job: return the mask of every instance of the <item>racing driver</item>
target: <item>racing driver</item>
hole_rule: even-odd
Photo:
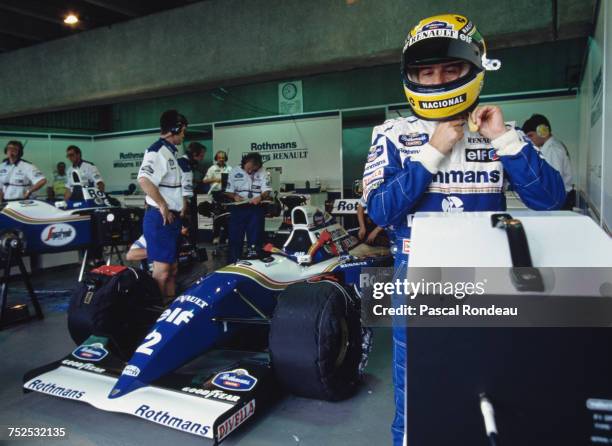
[[[491,105],[477,106],[485,71],[499,69],[500,61],[488,59],[484,40],[469,18],[455,14],[433,16],[422,20],[408,33],[402,53],[401,74],[405,93],[414,116],[389,120],[373,129],[372,141],[363,175],[364,196],[371,217],[376,224],[392,229],[394,235],[395,275],[405,275],[410,248],[411,216],[415,211],[444,212],[491,211],[505,210],[504,182],[509,182],[527,206],[537,210],[557,210],[564,204],[565,190],[561,175],[549,165],[522,132],[505,123],[500,107]],[[406,347],[405,322],[395,319],[393,337],[394,384],[396,412],[392,427],[393,445],[401,445],[404,440],[405,373]]]

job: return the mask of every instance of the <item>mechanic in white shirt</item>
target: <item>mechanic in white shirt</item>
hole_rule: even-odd
[[[227,160],[227,153],[221,150],[217,151],[214,158],[215,162],[208,170],[202,182],[205,184],[210,184],[209,194],[222,190],[222,174],[229,174],[232,170],[231,166],[226,164]]]
[[[153,278],[157,281],[163,296],[169,300],[175,296],[175,284],[177,269],[178,242],[181,224],[179,214],[183,211],[184,205],[182,181],[182,172],[177,159],[178,150],[176,146],[183,142],[188,122],[186,118],[175,110],[168,110],[161,115],[160,122],[161,134],[160,139],[146,150],[138,175],[138,181],[146,196],[145,200],[148,206],[143,222],[143,231],[147,244],[147,253],[149,261],[153,261]]]
[[[147,259],[146,240],[144,235],[142,235],[131,244],[127,253],[126,254],[126,261],[141,261]]]
[[[241,257],[245,232],[249,248],[259,250],[263,243],[264,233],[265,213],[261,202],[269,197],[271,189],[260,153],[252,152],[243,156],[240,167],[233,168],[229,175],[227,187],[225,193],[237,203],[243,204],[229,206],[230,210],[229,235],[229,262],[233,263]]]
[[[95,187],[103,193],[105,190],[105,185],[102,177],[97,167],[92,163],[82,159],[82,152],[80,148],[74,145],[69,145],[66,150],[66,158],[70,161],[71,165],[67,173],[66,189],[64,198],[67,202],[69,200],[76,201],[84,199],[82,189],[86,187]]]
[[[0,202],[6,200],[19,200],[23,199],[34,198],[35,192],[45,185],[47,181],[44,175],[36,166],[22,158],[23,154],[23,145],[20,141],[12,140],[7,143],[4,152],[7,156],[0,165]]]
[[[523,131],[535,145],[539,147],[543,158],[556,170],[560,173],[564,183],[566,194],[566,199],[562,209],[571,210],[575,204],[576,200],[576,194],[573,185],[573,181],[572,172],[568,149],[562,142],[553,136],[549,120],[544,116],[540,114],[533,114],[523,125]]]

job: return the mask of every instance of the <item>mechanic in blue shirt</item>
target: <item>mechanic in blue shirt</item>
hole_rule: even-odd
[[[505,210],[504,181],[508,181],[528,207],[539,210],[559,209],[564,204],[565,190],[561,176],[543,158],[537,149],[521,131],[505,123],[500,107],[491,105],[477,106],[485,71],[499,69],[500,61],[488,59],[483,38],[469,19],[454,13],[422,19],[410,32],[403,47],[401,75],[408,102],[415,116],[390,120],[373,129],[372,142],[363,176],[364,195],[370,216],[377,225],[392,229],[394,240],[396,278],[405,277],[409,253],[412,215],[418,211],[460,212]],[[392,427],[393,445],[402,445],[404,440],[405,370],[406,357],[405,318],[393,319],[393,354],[396,415]],[[394,297],[394,305],[399,305],[398,298]]]
[[[161,138],[146,150],[138,175],[138,181],[146,196],[146,203],[148,207],[143,220],[143,232],[147,243],[148,259],[153,262],[153,277],[157,282],[164,297],[169,300],[175,296],[175,282],[177,270],[177,263],[178,241],[181,227],[179,215],[183,210],[184,205],[182,181],[182,172],[178,164],[177,156],[178,150],[176,146],[182,143],[188,122],[186,118],[175,110],[168,110],[160,116]]]
[[[269,198],[271,188],[264,168],[260,153],[252,152],[243,156],[240,167],[236,167],[230,172],[225,193],[237,203],[243,203],[230,206],[229,239],[229,262],[233,263],[241,257],[245,232],[249,248],[260,249],[263,243],[264,234],[265,216],[262,200]]]

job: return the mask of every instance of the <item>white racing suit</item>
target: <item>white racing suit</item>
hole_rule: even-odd
[[[528,207],[538,210],[557,210],[564,204],[565,190],[561,175],[544,160],[539,152],[522,132],[507,124],[508,131],[493,142],[478,133],[469,132],[466,124],[464,138],[455,144],[449,156],[445,156],[428,143],[438,123],[411,117],[389,120],[373,129],[372,142],[363,176],[364,198],[367,202],[369,215],[377,225],[392,229],[395,258],[395,277],[404,278],[410,249],[411,218],[416,211],[443,212],[502,211],[506,209],[504,186],[508,182]],[[396,415],[392,425],[393,445],[401,445],[404,434],[404,425],[406,344],[405,321],[395,319],[393,331],[393,354]]]

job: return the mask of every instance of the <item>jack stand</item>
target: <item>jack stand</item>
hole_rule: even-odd
[[[40,320],[44,318],[42,310],[30,280],[30,276],[25,267],[21,253],[21,241],[17,238],[5,239],[3,257],[5,261],[4,268],[4,275],[0,282],[0,330],[14,324],[28,322],[35,317]],[[26,286],[31,301],[34,308],[35,316],[30,315],[27,304],[23,303],[8,306],[8,291],[11,266],[18,266],[22,278]]]

